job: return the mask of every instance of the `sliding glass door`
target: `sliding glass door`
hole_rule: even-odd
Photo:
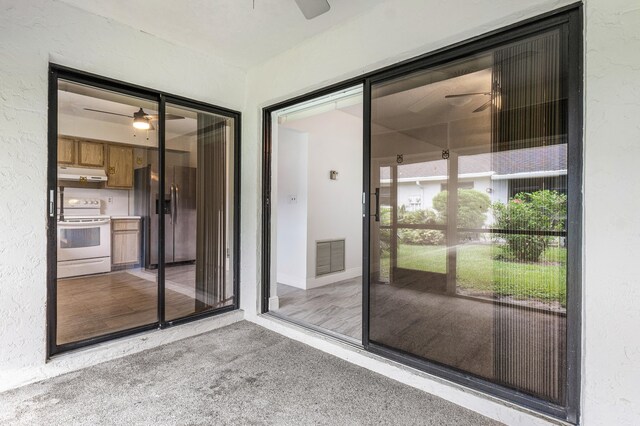
[[[49,199],[48,284],[49,355],[115,338],[237,308],[238,232],[238,144],[239,114],[196,102],[53,66],[50,77]]]
[[[371,85],[371,109],[370,214],[369,344],[470,375],[561,406],[565,405],[567,364],[567,243],[567,95],[561,31],[553,30],[443,65],[377,81]]]
[[[165,217],[165,314],[168,321],[233,305],[234,301],[234,248],[233,244],[234,214],[233,198],[234,178],[234,119],[198,109],[167,102],[166,107],[165,174],[164,187],[166,204]]]
[[[158,122],[159,103],[151,96],[135,96],[115,90],[109,90],[60,78],[57,83],[57,150],[56,173],[55,190],[49,195],[57,207],[50,209],[50,219],[56,218],[55,304],[56,308],[55,346],[62,347],[151,326],[158,322],[158,268],[145,268],[143,264],[146,257],[158,258],[158,245],[143,244],[146,239],[159,240],[159,224],[149,222],[148,209],[143,209],[140,169],[148,165],[148,176],[158,176],[159,145]],[[134,115],[141,110],[144,123],[134,122]],[[138,128],[133,125],[148,124],[148,128]]]

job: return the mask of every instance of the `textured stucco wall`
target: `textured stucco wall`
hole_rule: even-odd
[[[585,425],[605,425],[640,424],[640,276],[638,272],[638,255],[640,251],[640,219],[638,215],[640,194],[640,75],[640,3],[636,0],[587,0],[586,5],[585,83],[584,194],[585,217],[584,228],[584,320],[583,411]]]
[[[28,379],[35,369],[41,369],[45,364],[46,290],[46,205],[48,62],[53,62],[94,73],[240,110],[243,105],[245,72],[229,66],[214,56],[208,58],[131,28],[52,0],[0,0],[0,179],[2,196],[0,204],[0,386],[7,386],[15,380]]]

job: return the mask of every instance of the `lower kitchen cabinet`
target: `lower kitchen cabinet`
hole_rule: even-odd
[[[140,219],[112,219],[112,265],[115,266],[136,264],[140,263]]]

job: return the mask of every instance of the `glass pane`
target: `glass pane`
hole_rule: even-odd
[[[234,119],[176,105],[167,104],[165,170],[165,299],[166,319],[171,320],[232,305],[234,301],[233,278],[233,244],[234,214],[233,210],[234,178]]]
[[[357,87],[296,105],[273,114],[272,189],[271,227],[272,231],[270,304],[269,310],[299,321],[360,341],[362,334],[362,166],[362,87]],[[389,222],[389,192],[381,189],[381,215]]]
[[[157,104],[151,101],[67,81],[59,80],[58,85],[58,152],[57,291],[57,344],[62,345],[157,322],[157,245],[149,244],[150,239],[157,241],[158,225],[154,219],[154,201],[157,197],[152,188],[158,176],[157,161]]]
[[[563,94],[559,33],[554,31],[448,64],[372,86],[372,191],[387,185],[390,199],[387,203],[389,221],[370,220],[372,252],[370,292],[371,296],[370,340],[559,404],[564,404],[566,365],[566,231],[567,197],[566,100]],[[376,255],[388,268],[383,279]],[[390,170],[378,172],[382,165]]]
[[[60,249],[74,248],[95,247],[100,245],[100,228],[84,228],[80,229],[60,229]]]

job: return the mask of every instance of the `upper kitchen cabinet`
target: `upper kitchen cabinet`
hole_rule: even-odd
[[[101,143],[82,140],[78,140],[78,164],[82,166],[91,167],[104,167],[104,145]]]
[[[60,137],[58,140],[57,157],[58,155],[58,163],[63,164],[74,164],[76,159],[76,145],[74,140],[69,138]]]
[[[128,189],[133,187],[133,148],[124,146],[112,145],[107,145],[107,172],[108,178],[106,186],[112,188],[124,188]]]

